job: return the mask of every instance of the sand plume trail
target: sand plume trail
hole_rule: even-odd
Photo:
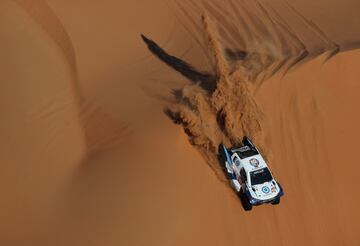
[[[168,54],[153,41],[141,35],[151,52],[161,60],[191,81],[192,83],[172,92],[177,102],[170,105],[164,112],[176,123],[182,125],[191,142],[202,154],[213,169],[218,170],[219,166],[216,158],[218,145],[222,142],[228,145],[238,145],[244,135],[251,137],[265,154],[269,152],[263,147],[262,118],[262,112],[255,100],[254,95],[261,86],[263,82],[278,74],[283,76],[293,69],[322,54],[325,62],[341,51],[340,46],[329,38],[323,30],[286,1],[279,1],[275,7],[267,2],[258,0],[252,1],[246,0],[240,1],[226,0],[221,4],[214,0],[204,1],[197,1],[189,0],[175,1],[176,15],[184,28],[205,53],[206,62],[212,64],[212,72],[198,71],[188,63]],[[206,13],[199,18],[198,13]]]
[[[189,64],[174,56],[172,56],[167,53],[153,41],[149,39],[145,36],[141,34],[142,39],[147,45],[147,46],[151,52],[168,65],[181,74],[185,77],[194,82],[200,82],[200,85],[205,89],[209,90],[213,90],[215,86],[215,78],[212,74],[204,72],[198,71]]]
[[[224,54],[224,49],[218,39],[217,33],[212,22],[207,15],[202,15],[202,22],[205,33],[208,52],[212,55],[215,76],[205,75],[186,63],[166,53],[154,42],[142,35],[143,39],[152,53],[171,67],[195,83],[193,83],[173,92],[177,102],[165,109],[165,113],[177,124],[182,125],[186,134],[188,135],[190,143],[198,149],[211,168],[213,169],[221,181],[225,180],[223,173],[218,161],[217,153],[217,149],[220,143],[224,143],[228,145],[239,145],[244,135],[252,138],[257,144],[261,144],[261,115],[261,111],[254,99],[249,87],[249,83],[244,79],[240,71],[230,73],[230,66]],[[209,82],[209,78],[216,78],[215,88],[207,91],[206,86]]]

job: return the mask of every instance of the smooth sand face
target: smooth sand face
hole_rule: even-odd
[[[139,36],[140,31],[150,35],[166,50],[189,61],[201,69],[209,69],[200,47],[175,20],[176,6],[162,1],[121,2],[108,0],[97,3],[85,1],[38,1],[29,4],[25,1],[3,1],[0,5],[0,33],[1,57],[0,112],[3,117],[0,123],[0,189],[2,196],[0,207],[0,245],[223,245],[227,244],[270,245],[359,245],[360,202],[357,181],[358,166],[356,156],[360,134],[357,110],[360,73],[356,65],[360,63],[360,53],[354,50],[340,53],[324,64],[326,54],[303,64],[283,77],[276,75],[265,81],[256,94],[256,98],[264,113],[265,142],[268,147],[271,168],[284,187],[286,193],[280,205],[256,207],[250,214],[244,212],[238,199],[227,185],[220,181],[195,148],[191,146],[181,128],[170,121],[163,112],[170,90],[183,84],[187,81],[150,55]],[[359,23],[355,3],[304,3],[294,0],[293,5],[325,31],[328,37],[345,49],[353,48],[360,36],[356,31]],[[345,28],[338,23],[347,23]]]

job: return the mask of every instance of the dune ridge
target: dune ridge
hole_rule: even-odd
[[[16,3],[29,14],[34,21],[42,28],[61,50],[65,57],[74,80],[73,86],[74,86],[77,93],[77,97],[80,97],[80,89],[78,83],[78,71],[75,51],[73,43],[70,36],[61,21],[58,17],[45,1],[41,0],[36,0],[31,2],[24,0],[14,0],[15,4]]]
[[[293,68],[301,64],[320,55],[324,54],[324,61],[326,61],[338,53],[339,51],[349,49],[348,45],[344,44],[341,46],[329,38],[323,30],[314,22],[310,20],[288,2],[286,1],[280,1],[274,4],[270,4],[265,1],[250,1],[246,0],[240,1],[227,0],[224,4],[219,4],[217,0],[205,1],[200,1],[187,0],[183,1],[174,1],[179,21],[185,29],[195,41],[203,47],[204,52],[206,52],[205,43],[201,40],[204,35],[204,31],[199,24],[200,20],[197,13],[201,13],[205,11],[214,20],[217,29],[221,37],[220,41],[223,45],[226,56],[231,65],[231,73],[239,69],[243,71],[243,77],[259,86],[262,82],[279,73],[284,75]]]
[[[58,47],[61,51],[64,57],[71,74],[71,79],[68,84],[70,87],[70,93],[71,97],[64,100],[68,102],[66,106],[74,107],[76,114],[76,118],[71,120],[79,121],[81,127],[84,140],[85,149],[84,158],[84,163],[86,163],[86,159],[92,154],[108,149],[122,141],[123,137],[130,133],[129,127],[119,120],[102,110],[101,107],[85,99],[80,86],[75,49],[72,40],[65,27],[57,15],[48,5],[46,1],[38,0],[31,2],[23,0],[14,0],[44,31]],[[49,102],[37,111],[30,114],[30,118],[47,117],[61,109],[55,102]]]

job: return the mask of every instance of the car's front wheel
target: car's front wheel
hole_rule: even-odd
[[[277,198],[273,201],[270,203],[273,205],[278,205],[280,202],[280,197]]]
[[[253,205],[250,202],[247,196],[245,196],[247,195],[243,193],[241,189],[239,193],[239,194],[242,205],[245,211],[249,211],[252,210]]]

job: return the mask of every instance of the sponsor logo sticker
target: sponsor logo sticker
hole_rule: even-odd
[[[259,165],[259,161],[255,158],[253,158],[249,160],[250,164],[254,167],[258,167]]]
[[[262,192],[265,193],[269,193],[270,191],[269,187],[265,186],[263,187],[262,188]]]

